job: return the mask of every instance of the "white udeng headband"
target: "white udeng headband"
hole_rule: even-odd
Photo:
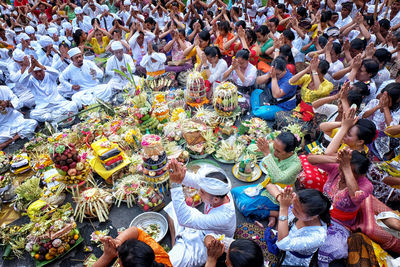
[[[230,183],[225,183],[219,180],[214,178],[202,177],[200,180],[199,185],[203,190],[212,195],[219,196],[225,195],[226,194],[231,190],[231,186]]]

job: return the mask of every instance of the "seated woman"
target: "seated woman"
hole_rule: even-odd
[[[270,183],[275,184],[283,188],[289,185],[293,185],[301,168],[300,160],[294,150],[298,145],[298,141],[292,133],[288,132],[283,132],[278,135],[274,141],[270,143],[264,138],[260,138],[257,142],[257,146],[265,155],[261,163],[266,169],[268,173],[264,182],[254,185],[244,186],[233,188],[231,191],[238,209],[242,212],[244,216],[253,218],[259,220],[265,219],[269,217],[269,227],[275,225],[276,217],[278,217],[279,204],[275,197],[268,192],[264,187]]]
[[[258,89],[254,90],[251,96],[251,101],[252,113],[254,116],[262,118],[266,120],[275,120],[275,113],[281,111],[289,111],[295,108],[296,104],[296,99],[295,95],[297,90],[296,86],[290,85],[289,82],[293,75],[286,69],[287,65],[285,59],[281,57],[277,57],[271,64],[272,68],[267,74],[260,76],[256,79],[256,84],[266,84],[266,88],[264,90]]]
[[[165,53],[171,52],[172,60],[173,64],[180,64],[178,65],[170,65],[166,66],[166,72],[173,72],[177,73],[188,70],[188,69],[192,68],[191,62],[187,62],[183,54],[187,47],[191,46],[190,42],[186,41],[185,30],[180,28],[179,30],[171,31],[172,40],[167,43],[163,49]]]
[[[17,140],[21,138],[29,138],[33,137],[36,128],[38,124],[36,120],[30,119],[24,119],[23,114],[16,110],[22,106],[18,99],[8,86],[0,86],[0,151]]]
[[[222,80],[231,79],[234,84],[238,87],[238,91],[243,94],[249,95],[253,89],[256,80],[257,74],[257,69],[254,65],[249,63],[250,52],[246,49],[242,49],[236,53],[236,57],[233,61],[232,64],[224,74]]]
[[[239,50],[244,49],[248,50],[250,54],[249,57],[249,61],[252,65],[257,66],[259,56],[256,42],[257,40],[257,36],[253,29],[245,29],[241,26],[240,26],[237,31],[237,35],[230,40],[226,42],[225,46],[224,44],[224,49],[233,50],[231,51],[236,52]],[[239,39],[239,43],[236,44],[237,39]]]
[[[257,48],[259,56],[259,61],[257,65],[257,69],[263,71],[261,72],[267,73],[270,69],[269,63],[271,63],[271,59],[266,53],[267,49],[271,47],[273,44],[273,40],[269,35],[270,31],[268,27],[265,25],[261,25],[256,29],[257,41],[258,47]]]
[[[370,101],[368,103],[361,112],[359,116],[363,118],[369,119],[373,121],[376,125],[379,132],[378,136],[372,145],[370,145],[371,152],[381,161],[385,160],[386,155],[389,151],[389,138],[384,132],[387,127],[392,126],[398,125],[400,120],[400,104],[398,100],[400,99],[400,83],[392,83],[387,85],[377,97],[377,98]]]
[[[257,243],[252,240],[244,239],[232,240],[228,240],[232,242],[229,245],[224,242],[226,238],[224,238],[222,242],[218,241],[213,235],[207,235],[204,239],[205,246],[207,247],[207,253],[208,257],[206,262],[205,267],[216,267],[220,263],[224,253],[226,253],[225,257],[226,259],[224,262],[227,267],[245,267],[249,266],[258,267],[264,267],[264,260],[261,248]]]
[[[114,240],[110,235],[100,239],[104,247],[104,254],[94,263],[93,267],[104,267],[109,266],[117,257],[119,265],[123,267],[164,267],[162,266],[172,267],[167,253],[158,243],[142,230],[136,227],[131,227],[120,233]]]
[[[215,46],[218,46],[220,50],[224,60],[227,62],[228,66],[230,66],[232,62],[232,56],[234,55],[234,51],[230,49],[224,49],[224,44],[233,39],[235,35],[230,31],[232,30],[228,21],[221,21],[218,25],[218,30],[219,34],[215,42]]]
[[[311,266],[309,262],[314,261],[316,263],[317,259],[316,250],[323,245],[327,237],[327,228],[331,222],[330,209],[331,205],[329,199],[319,191],[311,189],[300,190],[297,194],[293,192],[292,187],[286,187],[283,192],[271,183],[268,187],[276,187],[270,191],[275,190],[275,195],[279,202],[280,206],[279,213],[279,219],[277,229],[278,230],[276,243],[274,245],[271,236],[271,228],[267,228],[265,232],[265,239],[269,249],[277,247],[280,250],[285,252],[285,256],[283,261],[282,266]]]
[[[204,72],[210,84],[212,89],[214,89],[220,83],[223,81],[223,76],[225,72],[228,68],[226,61],[222,57],[222,56],[218,47],[213,46],[211,47],[207,47],[201,55],[201,61],[196,70]],[[208,94],[208,96],[212,96],[212,91]]]
[[[200,57],[199,55],[201,51],[205,51],[203,50],[210,45],[211,39],[209,32],[204,30],[199,33],[198,33],[194,39],[194,41],[193,45],[189,46],[184,50],[183,55],[186,59],[187,60],[196,57],[196,59],[195,68],[199,63],[200,65]]]
[[[289,45],[285,44],[279,48],[279,56],[284,57],[287,63],[286,68],[294,75],[296,74],[296,70],[295,63],[291,48]]]
[[[356,225],[356,219],[362,203],[373,191],[373,187],[371,183],[365,176],[370,164],[369,159],[362,153],[345,148],[338,153],[337,159],[328,158],[324,155],[308,155],[308,161],[312,164],[316,164],[317,167],[327,172],[328,178],[324,186],[324,193],[328,195],[331,199],[333,208],[330,213],[333,219],[332,224],[328,229],[328,237],[325,243],[320,249],[319,253],[320,257],[320,261],[326,264],[336,259],[346,258],[348,253],[347,240],[349,233],[348,228]]]

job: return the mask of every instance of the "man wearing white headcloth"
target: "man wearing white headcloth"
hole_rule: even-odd
[[[30,114],[31,118],[41,122],[59,120],[70,115],[78,112],[78,108],[75,102],[71,101],[68,101],[59,94],[57,87],[57,79],[59,76],[59,72],[51,67],[45,67],[33,58],[30,65],[27,78],[25,79],[26,85],[30,89],[34,96],[36,105]]]
[[[112,28],[112,24],[114,20],[114,19],[118,19],[120,18],[116,15],[109,12],[109,8],[107,5],[103,5],[101,6],[102,10],[102,14],[97,16],[97,17],[100,21],[100,24],[101,28],[106,29],[106,31],[108,31]]]
[[[168,164],[171,187],[171,194],[172,202],[163,209],[167,212],[172,243],[173,247],[169,253],[170,261],[174,267],[201,266],[205,264],[207,259],[207,250],[204,244],[204,237],[208,234],[220,234],[232,238],[236,228],[236,219],[235,208],[232,196],[230,193],[231,184],[228,178],[217,169],[211,171],[203,177],[187,172],[184,166],[174,159]],[[196,209],[187,205],[181,184],[198,189],[201,199],[205,204],[203,213]]]
[[[63,28],[60,32],[60,36],[65,36],[71,43],[73,40],[73,28],[71,23],[67,22],[63,22],[62,24],[62,28]]]
[[[78,106],[79,109],[84,105],[89,105],[94,104],[97,98],[101,99],[104,101],[109,101],[112,96],[112,89],[106,84],[100,84],[98,79],[103,78],[104,72],[100,69],[99,69],[93,61],[84,60],[82,52],[79,48],[76,47],[69,50],[68,53],[72,61],[72,62],[61,74],[59,78],[64,88],[60,93],[64,96],[72,93],[72,99]]]
[[[35,41],[34,40],[31,44],[31,40],[29,36],[25,33],[21,33],[19,36],[20,40],[20,42],[17,46],[17,48],[23,51],[25,55],[29,56],[33,55],[36,59],[37,58],[36,49],[37,49],[41,46]]]
[[[12,91],[6,86],[0,86],[0,149],[4,148],[15,141],[21,138],[29,138],[33,137],[34,132],[37,126],[37,121],[30,119],[24,119],[24,115],[15,109],[21,108],[21,104],[18,99]]]
[[[9,76],[9,81],[7,85],[19,99],[21,103],[20,107],[32,108],[35,104],[34,96],[26,86],[22,82],[26,77],[29,73],[27,71],[30,65],[30,60],[28,56],[21,50],[17,48],[13,52],[12,56],[14,61],[8,66]]]
[[[36,34],[36,33],[35,29],[31,26],[27,26],[26,28],[25,26],[25,33],[29,36],[30,40],[30,45],[36,50],[37,50],[39,46],[38,41]],[[25,50],[23,49],[22,49],[23,51]],[[19,48],[21,49],[20,46]]]
[[[133,74],[135,71],[135,65],[133,60],[130,55],[124,53],[124,48],[120,41],[114,41],[111,46],[111,48],[113,55],[108,59],[105,72],[107,76],[112,76],[108,84],[115,90],[121,90],[130,82],[120,74],[113,70],[118,70],[124,73],[130,78],[130,74],[128,73],[127,66],[129,65]],[[140,78],[134,75],[135,83],[138,83]]]
[[[84,15],[83,11],[81,7],[76,7],[74,11],[76,16],[72,21],[72,25],[74,29],[74,30],[81,29],[85,32],[89,32],[92,28],[91,22],[91,18],[88,16]]]
[[[53,59],[54,55],[58,53],[56,49],[54,47],[53,40],[51,37],[47,36],[41,36],[39,40],[40,49],[37,50],[38,59],[41,64],[47,66],[51,66]]]
[[[84,13],[86,13],[90,18],[94,18],[102,14],[102,9],[100,5],[95,1],[93,0],[89,0],[83,8]]]
[[[51,39],[52,37],[53,43],[56,47],[61,43],[58,29],[54,27],[49,27],[47,31],[49,36],[50,36]]]

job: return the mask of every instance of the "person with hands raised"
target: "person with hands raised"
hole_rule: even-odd
[[[203,240],[205,235],[210,234],[219,234],[232,238],[236,228],[236,220],[235,209],[232,197],[230,193],[231,183],[224,173],[216,169],[206,170],[202,172],[202,176],[187,171],[185,167],[175,159],[172,159],[168,165],[171,188],[171,194],[172,202],[167,205],[164,209],[167,213],[173,248],[169,253],[170,259],[173,266],[197,266],[205,264],[207,260],[207,250]],[[183,192],[182,185],[189,186],[200,190],[199,193],[201,200],[205,203],[204,214],[195,208],[191,207],[186,204]]]
[[[147,46],[147,53],[142,59],[139,65],[146,69],[147,75],[149,77],[155,77],[161,75],[165,73],[165,63],[167,59],[165,54],[163,53],[159,53],[158,50],[157,45],[150,42],[149,42]]]

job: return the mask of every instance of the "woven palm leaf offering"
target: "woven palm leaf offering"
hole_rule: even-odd
[[[117,182],[113,189],[113,194],[116,200],[116,206],[119,207],[121,203],[122,202],[126,202],[128,207],[128,208],[133,207],[133,206],[136,202],[136,198],[137,198],[141,187],[142,187],[144,183],[140,180],[140,176],[138,175],[130,175],[123,178]]]
[[[111,193],[106,190],[96,187],[88,188],[79,193],[79,191],[75,192],[73,198],[76,204],[74,213],[74,217],[81,223],[85,218],[97,218],[100,222],[104,222],[108,220],[108,216],[113,202],[113,197]]]
[[[213,96],[213,105],[216,112],[219,116],[224,117],[229,117],[233,115],[238,106],[238,99],[237,88],[233,83],[229,82],[224,82],[215,88]]]

